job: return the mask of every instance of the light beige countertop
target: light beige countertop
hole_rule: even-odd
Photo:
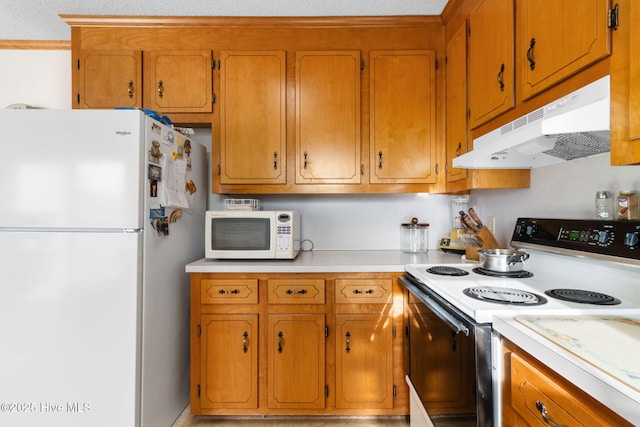
[[[574,316],[542,315],[536,316],[494,317],[493,327],[496,332],[508,339],[577,386],[635,425],[640,425],[640,368],[638,368],[638,352],[640,352],[640,311],[635,315],[610,316],[606,315]]]
[[[429,251],[425,254],[417,254],[405,253],[399,250],[383,251],[379,250],[365,251],[336,251],[332,250],[322,251],[301,251],[295,260],[208,260],[203,258],[187,265],[185,269],[187,273],[233,273],[237,272],[248,273],[292,273],[333,272],[404,272],[406,264],[429,264],[433,265],[448,264],[458,264],[464,262],[458,254],[445,253],[438,249]]]

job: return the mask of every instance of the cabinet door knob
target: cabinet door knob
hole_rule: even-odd
[[[497,76],[497,80],[501,91],[504,91],[504,74],[505,66],[506,65],[502,64],[501,65],[499,72]]]
[[[248,349],[247,345],[248,337],[248,332],[246,331],[244,331],[243,336],[243,352],[246,353],[247,353]]]
[[[535,47],[536,42],[535,38],[531,38],[530,45],[528,50],[527,51],[527,58],[529,62],[530,69],[534,71],[535,65],[535,61],[533,55],[534,45]]]

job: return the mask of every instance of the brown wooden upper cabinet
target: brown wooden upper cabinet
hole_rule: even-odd
[[[631,23],[640,23],[640,4],[635,0],[624,0],[615,2],[619,5],[619,15],[620,19],[618,29],[613,32],[613,45],[611,83],[611,164],[616,165],[625,165],[640,164],[640,32],[631,27]]]
[[[220,159],[215,158],[216,154],[214,149],[214,161],[218,160],[220,180],[221,184],[280,184],[286,181],[286,51],[222,51],[220,62],[220,99],[219,122],[214,123],[214,133],[216,124],[220,130]]]
[[[470,111],[469,120],[470,128],[475,128],[483,124],[514,107],[515,103],[514,70],[514,0],[482,0],[470,15],[469,22],[469,105]]]
[[[204,113],[212,112],[212,56],[211,51],[203,50],[182,50],[178,51],[152,51],[143,53],[144,67],[144,107],[164,113],[199,112]]]
[[[81,51],[75,65],[78,78],[78,92],[74,94],[73,108],[98,109],[120,107],[139,108],[143,106],[142,101],[142,52],[138,50],[98,50],[93,49]]]
[[[361,180],[361,101],[361,56],[359,51],[301,51],[296,53],[295,63],[296,75],[296,183],[316,183],[359,184]]]
[[[432,50],[416,50],[400,51],[370,51],[370,183],[436,183],[437,176],[436,139],[436,52]]]
[[[522,101],[530,98],[610,54],[611,38],[608,23],[609,0],[521,0],[517,2],[516,11],[517,69],[520,80],[518,84]]]
[[[77,60],[78,86],[73,105],[76,108],[96,109],[122,107],[148,108],[163,114],[170,113],[212,113],[212,55],[210,50],[147,51],[133,50],[104,50],[92,49],[81,51]]]
[[[445,103],[446,125],[446,169],[447,183],[454,182],[467,179],[469,170],[462,168],[455,168],[451,165],[454,158],[468,152],[467,93],[467,26],[465,21],[455,32],[447,44],[446,71],[446,99]]]

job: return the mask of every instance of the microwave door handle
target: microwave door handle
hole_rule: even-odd
[[[457,333],[463,333],[467,336],[469,336],[469,330],[467,326],[426,294],[427,298],[421,298],[420,300],[454,331]],[[415,289],[415,285],[411,284],[408,280],[403,277],[398,278],[406,287]]]

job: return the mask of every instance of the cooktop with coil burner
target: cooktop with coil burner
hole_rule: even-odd
[[[493,277],[514,278],[525,278],[532,277],[533,273],[529,271],[524,270],[514,271],[497,271],[484,268],[480,267],[475,267],[472,271],[476,273],[484,275]]]
[[[480,300],[502,304],[509,304],[530,306],[546,304],[547,300],[546,298],[535,293],[519,289],[494,287],[490,286],[476,286],[478,287],[464,288],[463,293],[468,296]]]
[[[598,292],[579,289],[553,289],[545,291],[545,294],[551,297],[566,301],[585,304],[606,305],[617,305],[621,303],[620,299],[609,295]]]

